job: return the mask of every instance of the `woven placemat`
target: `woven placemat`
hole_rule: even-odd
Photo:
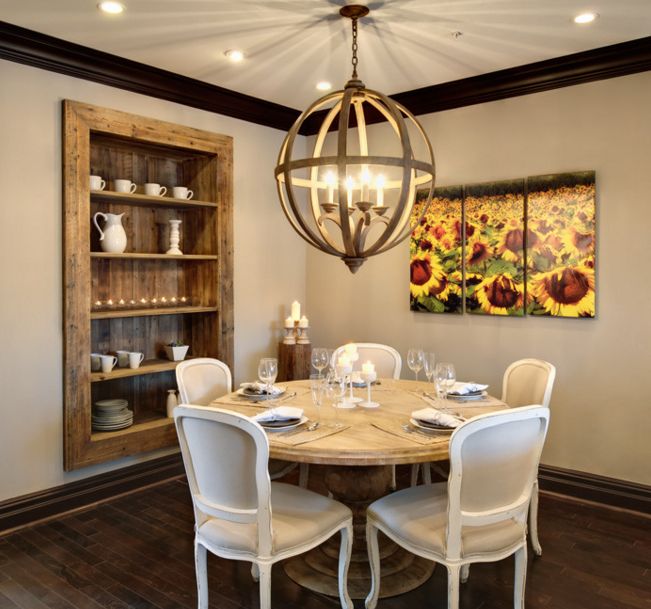
[[[268,436],[270,443],[277,443],[286,445],[295,446],[303,444],[327,437],[341,432],[349,428],[350,426],[333,427],[328,425],[321,424],[316,430],[308,431],[306,427],[286,432],[268,432]]]
[[[373,426],[387,433],[424,445],[430,445],[447,442],[451,433],[447,432],[420,432],[415,429],[411,432],[405,431],[400,424],[394,424],[378,422],[372,422]]]

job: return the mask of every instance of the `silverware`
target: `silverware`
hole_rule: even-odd
[[[320,424],[318,421],[315,421],[309,424],[307,428],[307,431],[314,431],[318,428]]]

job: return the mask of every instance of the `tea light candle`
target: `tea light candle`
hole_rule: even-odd
[[[188,300],[187,297],[184,296],[180,298],[181,305],[182,304],[186,305]]]
[[[285,319],[284,323],[284,327],[288,329],[294,327],[294,321],[292,316],[291,315]]]
[[[109,306],[109,307],[114,305],[113,301],[112,299],[108,299],[106,302],[106,305]]]
[[[118,302],[118,305],[121,306],[125,306],[126,303],[125,300],[121,298]]]
[[[305,316],[304,316],[300,319],[299,324],[299,328],[308,328],[309,326],[308,318]]]
[[[130,299],[129,304],[130,307],[135,307],[137,304],[136,300],[134,299]]]
[[[143,298],[142,297],[139,301],[139,304],[143,306],[146,306],[148,302],[147,299]]]
[[[97,308],[101,308],[102,304],[102,301],[98,300],[96,302],[95,300],[94,307]]]
[[[161,305],[167,305],[168,303],[168,302],[167,298],[163,296],[160,300]]]
[[[171,297],[170,301],[172,305],[176,305],[177,303],[177,299],[174,295],[173,297]]]
[[[375,368],[373,363],[369,361],[365,362],[367,363],[362,364],[362,373],[366,375],[371,375],[375,373]]]
[[[301,317],[300,312],[300,303],[297,301],[293,301],[291,305],[291,316],[295,322],[299,322]]]

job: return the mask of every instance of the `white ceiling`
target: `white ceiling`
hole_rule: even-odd
[[[335,88],[341,88],[350,75],[350,21],[337,15],[345,0],[124,0],[127,9],[121,16],[109,17],[97,11],[96,0],[0,0],[0,18],[10,23],[301,110],[321,95],[314,87],[318,80],[330,80]],[[651,0],[377,0],[367,2],[372,14],[360,21],[359,74],[368,87],[391,94],[643,37],[651,35]],[[592,25],[578,26],[571,21],[574,14],[587,10],[597,11],[601,17]],[[222,53],[229,48],[241,48],[248,57],[238,65],[229,63]],[[464,33],[455,40],[454,31]]]

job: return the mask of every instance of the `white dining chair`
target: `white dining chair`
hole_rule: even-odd
[[[556,369],[552,364],[543,360],[529,358],[516,361],[509,365],[504,374],[502,386],[502,400],[510,407],[517,407],[529,404],[540,404],[545,407],[549,407],[552,392],[556,374]],[[536,476],[532,496],[529,518],[529,536],[533,551],[539,557],[542,553],[542,549],[538,535],[538,506],[539,484]]]
[[[527,555],[526,525],[528,508],[549,421],[549,409],[541,406],[528,406],[478,416],[460,426],[452,434],[449,448],[450,474],[447,482],[411,487],[386,496],[372,503],[367,510],[367,544],[372,577],[371,590],[366,600],[366,609],[375,609],[380,590],[380,557],[378,543],[378,530],[382,532],[396,543],[414,554],[444,565],[448,574],[448,609],[458,609],[460,573],[462,566],[475,562],[494,562],[515,554],[514,609],[523,609]]]
[[[180,362],[176,368],[176,379],[181,403],[208,406],[216,399],[232,391],[232,378],[230,370],[227,364],[215,358],[195,358]],[[296,468],[297,464],[276,460],[270,460],[269,467],[271,478],[275,480],[284,476],[291,471]]]
[[[379,378],[388,378],[399,379],[401,374],[402,360],[398,351],[387,345],[375,343],[355,343],[359,357],[358,361],[360,369],[363,362],[370,361],[375,365],[376,373]],[[330,365],[334,368],[338,359],[345,350],[345,346],[343,345],[333,351]]]
[[[350,561],[353,531],[351,510],[342,503],[300,487],[270,481],[267,466],[269,451],[268,439],[262,427],[252,419],[234,412],[208,407],[181,405],[174,409],[174,418],[193,503],[195,518],[195,537],[194,542],[198,600],[198,609],[208,609],[207,550],[222,558],[251,562],[253,577],[259,581],[260,609],[270,609],[271,583],[271,570],[274,563],[308,551],[339,532],[341,536],[338,571],[340,603],[344,609],[354,609],[347,588],[347,574]]]

